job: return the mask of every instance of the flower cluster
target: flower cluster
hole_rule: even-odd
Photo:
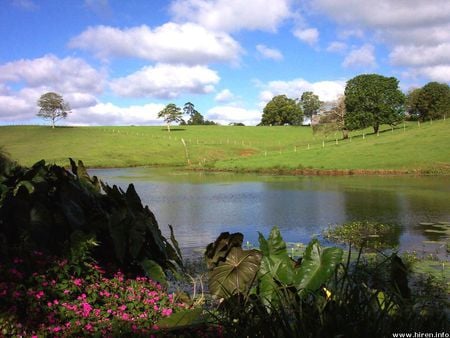
[[[26,262],[22,259],[16,258],[5,264],[0,264],[0,334],[37,337],[42,336],[82,336],[89,335],[110,336],[126,332],[137,335],[150,334],[158,331],[157,321],[183,308],[187,308],[185,304],[177,301],[173,294],[168,294],[164,287],[146,277],[126,278],[120,271],[107,279],[99,267],[92,265],[88,266],[84,277],[68,274],[67,261],[36,255],[40,262]],[[34,267],[34,271],[29,268]]]

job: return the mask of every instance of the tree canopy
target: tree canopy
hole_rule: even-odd
[[[318,125],[313,126],[313,132],[320,132],[326,135],[333,132],[341,131],[343,135],[343,139],[348,139],[348,130],[345,124],[345,116],[346,112],[345,101],[345,96],[340,96],[330,110],[321,115]]]
[[[409,93],[408,98],[408,110],[411,110],[411,113],[416,114],[420,120],[437,119],[442,118],[450,113],[450,88],[447,84],[435,82],[429,82],[424,86]]]
[[[262,119],[260,125],[283,125],[287,124],[292,125],[301,125],[303,118],[303,113],[302,109],[298,103],[293,99],[288,98],[286,95],[279,95],[272,98],[272,100],[267,103],[263,111]]]
[[[303,109],[304,115],[310,118],[315,114],[317,114],[317,113],[320,108],[322,104],[322,103],[317,95],[310,91],[303,92],[301,96],[301,102],[300,100]]]
[[[169,133],[170,131],[170,123],[174,122],[178,123],[183,121],[181,109],[179,107],[172,103],[168,104],[166,107],[158,113],[158,118],[163,118],[167,125],[167,129]]]
[[[70,107],[68,103],[66,103],[61,95],[53,92],[47,92],[41,96],[37,102],[37,104],[40,109],[36,116],[51,120],[52,128],[55,128],[55,124],[58,120],[66,118],[69,113],[71,113]]]
[[[398,80],[393,77],[386,77],[376,74],[364,74],[355,77],[348,81],[345,90],[345,104],[347,112],[345,119],[345,124],[349,130],[360,129],[372,126],[375,133],[378,132],[380,124],[387,124],[394,125],[403,119],[405,97],[398,87]]]

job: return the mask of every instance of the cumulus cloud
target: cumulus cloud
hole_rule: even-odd
[[[225,89],[221,91],[215,96],[215,100],[218,102],[228,102],[234,99],[234,95],[229,89]]]
[[[69,42],[69,47],[82,49],[94,52],[97,57],[104,59],[111,57],[132,57],[146,60],[166,63],[199,64],[206,64],[212,62],[237,62],[242,51],[240,45],[227,33],[210,31],[199,25],[192,23],[178,24],[170,22],[152,29],[145,25],[124,29],[115,28],[107,26],[90,27]]]
[[[265,45],[261,44],[258,44],[256,47],[257,51],[265,58],[274,60],[278,61],[283,59],[283,55],[282,54],[278,49],[270,48]]]
[[[375,68],[377,64],[376,65],[376,60],[374,52],[375,52],[374,46],[370,44],[366,44],[358,48],[353,49],[345,58],[342,64],[344,67],[351,68]]]
[[[450,65],[450,58],[448,53],[450,37],[450,0],[435,0],[431,1],[413,0],[406,1],[390,0],[378,0],[375,6],[372,2],[353,0],[312,0],[313,6],[346,27],[352,27],[356,30],[365,29],[372,30],[380,41],[384,42],[392,50],[389,57],[391,63],[397,66],[405,67],[409,75],[419,75],[431,80],[436,80],[450,82],[450,74],[445,71]]]
[[[254,125],[258,124],[261,120],[262,112],[257,110],[251,110],[240,107],[232,106],[217,106],[208,110],[206,114],[208,120],[213,120],[221,124],[226,125],[233,122],[238,123],[243,123],[246,125]]]
[[[280,24],[286,19],[292,16],[290,8],[292,0],[279,0],[275,1],[267,0],[248,0],[244,1],[240,0],[175,0],[171,5],[170,10],[176,21],[186,21],[195,22],[209,29],[216,31],[220,31],[235,32],[243,29],[252,30],[275,31]]]
[[[347,48],[347,44],[343,42],[338,41],[334,41],[330,43],[327,48],[326,51],[334,53],[338,53],[346,50]]]
[[[99,103],[94,106],[77,109],[74,109],[70,117],[70,123],[77,125],[155,125],[155,124],[159,125],[163,123],[163,120],[157,118],[158,112],[165,108],[163,104],[150,103],[143,105],[133,105],[125,107],[121,107],[111,103]]]
[[[313,45],[317,44],[319,37],[319,31],[315,28],[309,28],[305,29],[298,29],[293,32],[294,36],[296,37],[300,40],[310,45]]]
[[[161,64],[157,64],[154,66],[147,66],[132,74],[125,77],[116,79],[111,82],[110,86],[114,93],[121,96],[128,97],[145,97],[174,98],[183,93],[190,93],[203,94],[212,92],[214,89],[214,85],[218,83],[220,79],[216,72],[204,66],[192,66]]]
[[[0,117],[1,121],[23,120],[32,119],[37,112],[36,103],[40,96],[46,92],[53,91],[60,93],[72,107],[86,107],[97,103],[95,95],[102,92],[105,81],[105,75],[92,67],[83,60],[69,57],[61,59],[53,55],[47,55],[41,58],[17,60],[0,65]]]
[[[302,93],[306,91],[311,91],[318,95],[320,100],[326,102],[335,100],[344,93],[345,85],[346,85],[345,81],[328,81],[310,82],[300,78],[287,81],[271,81],[266,84],[261,84],[262,90],[260,93],[261,108],[275,96],[284,94],[291,98],[297,98],[301,97]]]

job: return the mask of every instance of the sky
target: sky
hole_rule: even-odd
[[[396,77],[403,91],[422,86],[431,80],[450,84],[450,0],[173,0],[169,1],[151,0],[0,0],[0,125],[46,123],[35,116],[38,112],[37,101],[42,94],[51,91],[61,94],[73,111],[63,123],[71,125],[159,125],[163,123],[156,114],[171,102],[181,107],[190,101],[205,118],[226,125],[232,122],[254,125],[260,122],[263,108],[275,95],[284,94],[293,99],[299,98],[304,91],[313,91],[323,101],[332,101],[344,92],[346,81],[360,74],[373,73]]]

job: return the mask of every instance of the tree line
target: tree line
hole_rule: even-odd
[[[300,99],[289,98],[285,95],[278,95],[268,102],[264,108],[260,125],[302,125],[304,117],[309,118],[314,131],[326,133],[342,131],[343,138],[347,138],[349,131],[372,127],[376,134],[379,130],[380,125],[385,124],[393,126],[406,119],[422,121],[445,118],[450,112],[450,87],[446,84],[434,82],[430,82],[423,87],[414,89],[405,94],[399,89],[399,81],[394,77],[387,77],[376,74],[363,74],[355,77],[347,82],[344,93],[334,102],[325,103],[320,101],[317,95],[309,91],[303,92]]]
[[[324,133],[342,131],[344,138],[348,138],[348,131],[373,127],[374,133],[378,132],[380,125],[385,124],[393,126],[406,119],[422,121],[445,118],[450,112],[450,88],[448,84],[435,82],[430,82],[420,88],[415,88],[404,94],[399,87],[399,81],[394,77],[387,77],[376,74],[363,74],[350,79],[347,83],[343,95],[334,102],[322,102],[316,94],[311,91],[304,91],[300,97],[295,99],[282,95],[274,96],[264,107],[259,125],[270,126],[290,125],[295,126],[302,125],[305,117],[309,119],[314,131],[320,131]],[[162,118],[166,123],[169,132],[171,123],[178,123],[182,125],[216,125],[216,122],[208,120],[197,110],[192,102],[186,102],[182,109],[173,103],[169,103],[158,114],[158,118]],[[66,118],[71,111],[69,104],[65,102],[61,95],[53,92],[48,92],[40,97],[37,104],[40,109],[37,116],[51,120],[53,129],[57,120]],[[230,125],[242,125],[231,122]],[[189,117],[186,121],[183,116]]]

